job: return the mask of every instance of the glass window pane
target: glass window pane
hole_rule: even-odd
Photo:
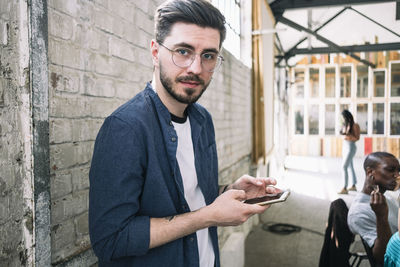
[[[340,112],[341,112],[346,109],[347,110],[349,110],[349,104],[341,104],[340,107]]]
[[[391,65],[391,96],[400,96],[400,63],[394,63],[392,64]]]
[[[368,97],[368,67],[364,65],[361,65],[357,66],[357,97]]]
[[[294,110],[295,118],[295,134],[304,134],[304,107],[301,105],[297,105]]]
[[[328,97],[335,97],[335,69],[334,67],[330,67],[325,69],[325,96]]]
[[[327,104],[325,110],[325,134],[328,135],[334,135],[335,133],[335,105],[333,104]]]
[[[367,134],[368,126],[368,104],[357,104],[357,123],[359,124],[360,128],[360,133],[363,134]]]
[[[317,68],[310,68],[309,71],[310,76],[309,85],[310,93],[310,97],[318,97],[319,95],[319,69]]]
[[[377,104],[373,104],[373,134],[384,134],[384,103],[379,103]]]
[[[300,70],[299,69],[295,70],[295,82],[296,88],[295,97],[298,98],[304,98],[304,81],[305,77],[304,74],[304,70]]]
[[[349,66],[342,66],[340,69],[340,97],[350,97],[351,91],[351,67]]]
[[[393,135],[400,135],[400,103],[391,103],[390,109],[391,107],[390,114],[390,134]]]
[[[373,81],[373,96],[376,97],[384,97],[385,81],[385,72],[383,71],[376,71],[374,72]]]
[[[309,108],[309,134],[312,135],[318,135],[319,133],[319,105],[310,105]]]

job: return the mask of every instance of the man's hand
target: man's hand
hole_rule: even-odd
[[[380,192],[379,193],[379,186],[377,189],[372,191],[371,194],[370,206],[376,215],[377,234],[377,238],[375,240],[372,250],[373,256],[376,262],[383,264],[384,260],[384,256],[386,249],[387,244],[391,236],[391,230],[388,221],[388,207],[385,196]]]
[[[255,178],[251,176],[247,175],[243,175],[231,185],[231,189],[243,190],[245,193],[245,199],[248,199],[262,196],[268,193],[279,193],[281,190],[271,186],[276,185],[277,181],[273,178]]]
[[[221,195],[211,204],[201,209],[202,212],[207,212],[207,217],[211,219],[210,223],[214,226],[236,226],[241,224],[247,221],[249,217],[255,214],[259,214],[264,212],[269,206],[269,205],[262,206],[257,204],[246,204],[242,202],[247,199],[247,194],[242,190],[237,190],[233,189],[228,191]]]
[[[370,205],[372,209],[376,215],[376,217],[383,218],[387,218],[388,216],[388,207],[385,196],[378,190],[375,190],[371,192],[371,196]]]

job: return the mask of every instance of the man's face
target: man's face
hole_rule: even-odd
[[[205,28],[192,24],[188,24],[179,22],[173,25],[170,33],[163,42],[163,46],[159,44],[158,49],[159,56],[158,63],[155,67],[159,74],[160,82],[167,92],[176,100],[181,103],[188,104],[196,102],[200,97],[210,83],[213,73],[208,71],[202,63],[201,55],[208,52],[215,53],[219,52],[220,35],[218,30],[211,28]],[[195,58],[191,65],[184,67],[177,66],[172,59],[172,52],[167,49],[183,52],[188,48],[196,54]]]
[[[400,167],[398,160],[396,158],[388,157],[384,157],[386,158],[382,158],[381,163],[374,171],[374,176],[377,184],[385,190],[393,190],[395,189],[397,184],[396,181],[399,175]]]

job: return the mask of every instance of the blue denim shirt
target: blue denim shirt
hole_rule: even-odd
[[[90,172],[89,219],[89,231],[93,249],[99,260],[99,266],[137,266],[154,267],[167,266],[180,267],[199,266],[199,259],[196,233],[149,250],[150,230],[150,217],[166,217],[191,211],[184,197],[183,183],[176,158],[177,142],[177,135],[172,124],[170,114],[148,82],[146,89],[120,107],[105,120],[96,139]],[[187,109],[190,120],[198,181],[207,205],[213,202],[218,195],[218,168],[214,128],[210,114],[198,104],[191,104]],[[209,229],[214,249],[217,267],[219,266],[219,252],[216,226]]]

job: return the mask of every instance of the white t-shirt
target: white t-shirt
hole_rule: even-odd
[[[370,247],[372,247],[377,237],[376,224],[376,216],[370,205],[371,196],[366,194],[362,192],[359,192],[354,199],[349,210],[347,222],[350,229],[353,234],[358,234],[367,242]],[[397,230],[398,207],[395,201],[389,196],[385,192],[384,196],[385,195],[388,207],[388,220],[392,233],[396,232]]]
[[[192,212],[206,205],[203,193],[198,185],[198,183],[194,159],[194,154],[189,117],[186,120],[183,124],[172,121],[178,137],[178,144],[176,156],[183,182],[185,198]],[[215,256],[208,228],[207,228],[196,231],[198,244],[200,267],[214,267]]]

